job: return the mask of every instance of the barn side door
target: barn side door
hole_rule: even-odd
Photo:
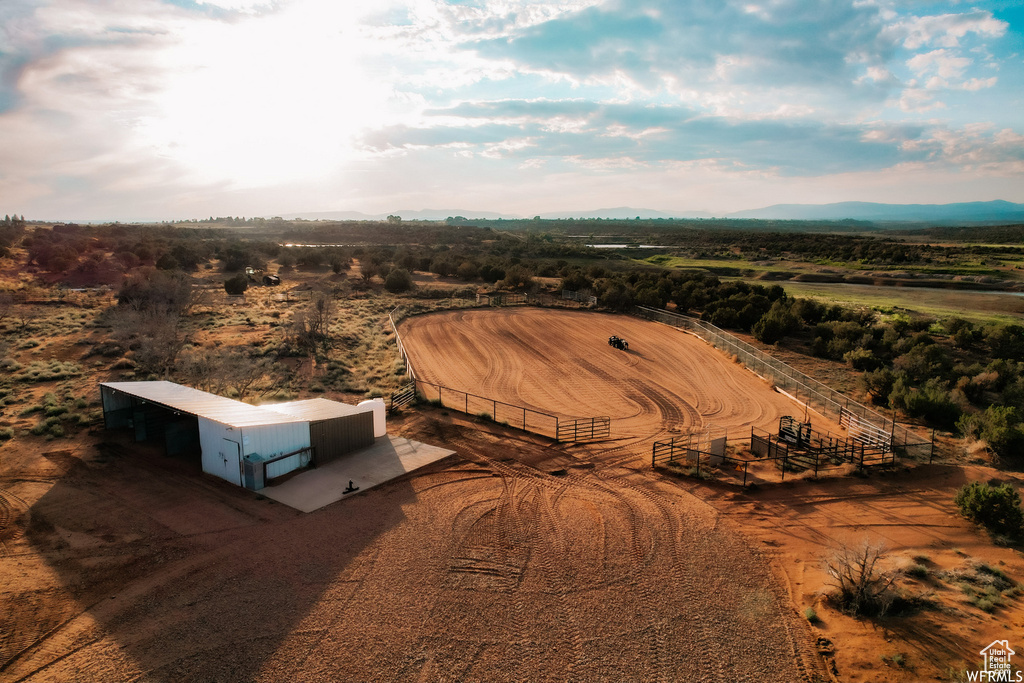
[[[241,456],[241,447],[239,443],[225,438],[223,441],[221,452],[224,467],[222,477],[229,481],[237,481],[240,486],[243,479]]]

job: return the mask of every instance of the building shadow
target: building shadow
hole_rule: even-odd
[[[4,596],[14,608],[0,618],[0,678],[7,680],[254,680],[283,643],[329,601],[331,614],[344,618],[347,589],[354,589],[371,564],[365,553],[377,538],[406,519],[402,508],[417,498],[408,477],[380,485],[370,495],[360,494],[307,515],[201,472],[195,458],[165,456],[161,446],[132,443],[130,435],[107,433],[74,453],[56,450],[46,458],[61,465],[51,487],[22,514],[24,533],[7,551],[30,556],[39,567],[18,584],[24,590]]]

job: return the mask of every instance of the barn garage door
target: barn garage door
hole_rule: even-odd
[[[373,427],[373,412],[364,412],[337,418],[312,422],[310,424],[310,442],[314,449],[314,461],[318,464],[324,464],[352,451],[370,446],[374,444]]]

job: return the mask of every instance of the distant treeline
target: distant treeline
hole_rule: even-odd
[[[1024,244],[1024,225],[1016,224],[1012,225],[982,226],[933,227],[911,231],[907,230],[891,231],[892,235],[905,235],[917,238],[924,237],[940,241],[954,241],[973,242],[993,244]]]

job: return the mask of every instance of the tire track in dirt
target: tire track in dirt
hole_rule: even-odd
[[[24,533],[27,526],[30,507],[27,502],[8,490],[0,488],[0,557],[10,554],[6,544],[19,539]]]
[[[655,555],[669,553],[672,565],[672,586],[686,596],[684,603],[695,606],[683,621],[689,650],[701,653],[701,657],[689,664],[687,679],[697,681],[731,680],[737,664],[728,644],[722,641],[714,619],[708,625],[703,605],[714,604],[717,598],[708,594],[703,566],[721,566],[717,553],[719,545],[710,537],[717,532],[717,523],[694,527],[683,525],[677,512],[657,493],[619,478],[610,479],[598,472],[595,479],[573,474],[557,477],[537,471],[535,476],[538,484],[550,487],[566,481],[575,490],[591,490],[613,499],[629,510],[631,571],[643,613],[656,615],[660,595],[643,578]],[[808,636],[786,611],[776,594],[777,622],[792,654],[793,672],[802,680],[809,681],[824,671],[816,660],[808,654]],[[650,656],[659,680],[677,680],[679,671],[673,676],[666,650],[674,632],[663,618],[649,626]],[[652,535],[648,551],[644,549],[644,529],[666,525],[670,530],[661,543]],[[769,575],[764,560],[746,544],[741,542],[753,562]],[[630,494],[645,502],[640,506],[630,498]],[[732,615],[724,613],[719,623],[728,621]],[[494,467],[509,468],[502,463],[492,462]],[[690,561],[697,554],[701,562]],[[718,517],[708,508],[707,513]],[[487,462],[486,456],[476,454]]]

